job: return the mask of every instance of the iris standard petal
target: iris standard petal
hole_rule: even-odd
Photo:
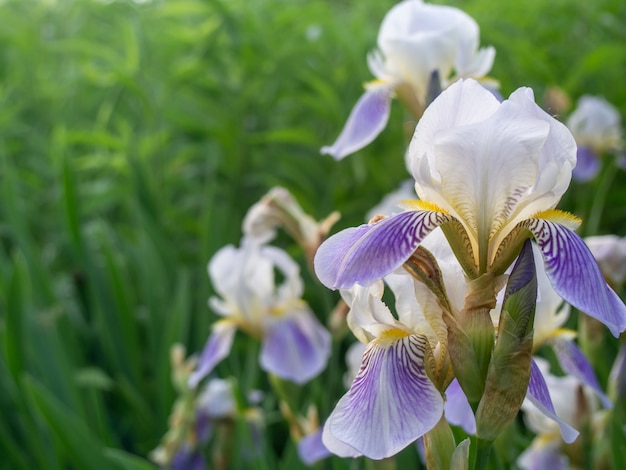
[[[325,368],[331,352],[331,336],[310,311],[303,310],[295,314],[281,318],[270,326],[265,334],[260,355],[260,362],[263,369],[285,379],[301,384],[310,380],[316,376]]]
[[[563,440],[567,443],[573,442],[579,434],[577,430],[559,418],[556,414],[546,382],[539,367],[533,358],[531,361],[531,370],[529,384],[527,393],[527,397],[544,415],[557,422],[559,426]]]
[[[580,310],[597,319],[606,325],[615,337],[626,328],[626,306],[613,290],[608,286],[591,252],[582,239],[574,232],[562,225],[551,221],[539,218],[534,218],[526,220],[526,225],[533,234],[544,258],[545,270],[555,291],[569,303]]]
[[[442,416],[443,410],[443,398],[426,374],[424,360],[425,350],[427,346],[426,340],[423,336],[412,335],[402,337],[390,343],[383,344],[379,341],[372,341],[364,354],[361,368],[348,393],[341,398],[327,421],[328,431],[334,437],[371,459],[381,459],[394,455],[434,427]],[[333,442],[323,441],[327,446]]]
[[[446,390],[445,416],[448,422],[454,425],[461,426],[469,435],[476,435],[476,421],[472,410],[468,400],[457,379],[454,379],[450,384]]]
[[[574,342],[559,337],[549,340],[562,368],[568,374],[575,377],[585,384],[591,387],[597,395],[605,408],[612,408],[612,402],[605,394],[600,386],[593,369],[587,358]]]
[[[583,146],[578,146],[577,153],[577,161],[572,174],[574,179],[581,182],[586,182],[591,180],[596,177],[600,169],[600,158],[591,148]]]
[[[229,354],[236,329],[236,324],[227,320],[217,321],[213,326],[212,331],[201,355],[195,370],[189,377],[188,383],[191,388],[195,388],[201,380],[209,374],[217,364]]]
[[[423,210],[402,212],[374,223],[346,229],[329,238],[319,248],[314,258],[315,271],[320,281],[326,286],[332,289],[347,289],[356,284],[368,285],[390,273],[403,264],[427,235],[438,226],[450,220],[450,216],[441,212]]]
[[[321,154],[329,154],[338,161],[364,147],[375,139],[385,127],[389,118],[392,90],[392,86],[377,85],[367,90],[359,99],[350,114],[344,127],[336,141],[330,146],[326,146],[321,149]]]

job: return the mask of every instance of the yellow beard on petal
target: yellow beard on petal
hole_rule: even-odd
[[[400,340],[411,335],[411,333],[402,329],[392,327],[388,329],[383,331],[375,340],[378,345],[387,347]]]
[[[401,200],[400,203],[402,207],[408,210],[423,210],[448,214],[450,213],[446,210],[429,201],[421,200]]]
[[[577,229],[583,221],[580,218],[570,213],[556,209],[551,209],[547,210],[541,211],[532,216],[535,218],[543,219],[560,224],[573,231]]]

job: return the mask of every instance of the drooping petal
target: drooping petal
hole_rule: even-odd
[[[327,420],[324,426],[322,434],[322,444],[333,454],[343,458],[355,458],[364,455],[344,442],[334,437],[332,433],[329,430],[329,421]]]
[[[263,369],[285,379],[301,384],[310,380],[321,372],[326,366],[331,350],[331,339],[329,333],[309,310],[303,310],[295,314],[281,318],[270,326],[265,334],[260,355],[260,362]]]
[[[332,455],[331,453],[322,442],[322,427],[315,432],[303,437],[298,443],[297,448],[299,457],[306,465],[311,466],[316,462]]]
[[[382,344],[378,341],[371,342],[364,355],[361,369],[347,394],[342,397],[327,421],[328,431],[334,437],[366,456],[375,459],[386,458],[398,452],[434,427],[440,419],[443,412],[443,398],[426,374],[424,360],[426,339],[420,336],[413,335],[403,337],[387,344]],[[332,452],[332,443],[325,439],[324,442]]]
[[[466,396],[460,386],[458,380],[454,379],[450,384],[446,390],[445,416],[448,422],[454,425],[461,426],[469,435],[476,435],[476,423],[473,411]]]
[[[615,337],[626,328],[626,306],[613,290],[607,285],[601,272],[592,254],[581,238],[574,232],[562,225],[545,219],[533,218],[526,222],[528,229],[532,232],[543,255],[546,272],[555,291],[573,306],[604,323]]]
[[[566,339],[558,338],[554,338],[549,341],[556,354],[560,364],[565,372],[575,377],[585,384],[591,387],[600,399],[605,408],[612,408],[612,402],[603,391],[596,377],[594,370],[583,352],[579,349],[575,343]]]
[[[385,127],[389,118],[392,95],[392,87],[379,85],[368,89],[359,99],[350,114],[344,127],[336,141],[330,146],[326,146],[321,149],[321,154],[329,154],[338,161],[364,147],[375,139]]]
[[[414,251],[424,237],[435,228],[450,219],[449,215],[439,212],[424,210],[402,212],[374,223],[346,229],[329,238],[319,248],[314,258],[315,271],[320,281],[326,286],[332,289],[347,289],[356,284],[368,285],[390,273],[402,265]]]
[[[586,182],[591,180],[596,177],[600,170],[600,159],[590,147],[579,146],[577,150],[577,162],[575,167],[574,167],[572,175],[575,180],[582,182]]]
[[[194,389],[201,380],[209,374],[217,364],[229,354],[236,329],[236,325],[228,320],[221,320],[214,324],[209,338],[201,355],[195,370],[189,377],[189,386]]]
[[[579,432],[558,417],[555,411],[546,382],[538,365],[533,358],[531,362],[531,368],[530,379],[528,388],[527,397],[544,415],[558,423],[563,440],[567,443],[573,442],[577,437]]]

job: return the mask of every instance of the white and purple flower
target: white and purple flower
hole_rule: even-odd
[[[378,50],[368,56],[369,67],[376,80],[365,85],[366,90],[354,107],[340,135],[333,145],[321,148],[322,153],[329,154],[336,159],[340,159],[366,146],[385,128],[389,117],[391,101],[394,96],[401,98],[418,118],[424,108],[431,77],[435,71],[445,87],[459,78],[482,78],[491,70],[495,54],[493,46],[479,50],[479,27],[473,19],[460,10],[453,7],[427,4],[419,0],[407,0],[397,4],[386,15],[380,27],[378,38]]]
[[[585,95],[578,100],[577,107],[567,119],[566,124],[572,133],[578,145],[577,158],[577,163],[573,171],[574,178],[579,181],[588,181],[594,178],[600,170],[600,157],[607,152],[617,155],[623,148],[621,119],[618,109],[601,97]]]
[[[328,331],[322,326],[308,306],[302,299],[303,285],[299,273],[299,266],[281,249],[261,243],[255,239],[244,237],[240,249],[230,245],[218,251],[209,263],[208,272],[218,296],[210,299],[210,305],[216,313],[224,317],[213,325],[211,334],[203,351],[196,369],[189,379],[192,388],[212,371],[216,364],[229,354],[237,328],[262,341],[260,363],[262,369],[279,377],[301,384],[315,377],[325,368],[331,349],[331,340]],[[277,286],[275,271],[283,278],[283,282]]]
[[[331,237],[320,246],[315,258],[315,271],[322,283],[333,289],[346,289],[358,284],[365,286],[371,285],[403,265],[432,230],[441,226],[459,262],[470,280],[488,273],[502,275],[517,256],[525,240],[533,236],[541,252],[546,272],[555,291],[572,305],[604,323],[616,337],[626,326],[626,306],[605,281],[593,256],[583,241],[574,231],[580,222],[577,218],[554,208],[569,185],[576,158],[576,144],[568,129],[537,106],[531,89],[521,87],[502,103],[473,79],[455,82],[429,106],[417,126],[407,155],[420,200],[406,205],[405,211],[372,223],[346,229]]]
[[[349,390],[339,401],[324,425],[323,442],[330,451],[341,456],[364,455],[373,459],[382,459],[395,454],[433,428],[441,418],[443,411],[443,397],[430,377],[445,352],[445,345],[440,344],[436,333],[416,299],[416,282],[407,274],[391,274],[385,280],[392,290],[396,299],[397,319],[382,299],[384,287],[382,280],[369,287],[355,286],[352,290],[343,292],[345,299],[349,305],[348,324],[357,338],[367,346],[361,360],[360,368]]]

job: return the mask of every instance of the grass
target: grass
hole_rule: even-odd
[[[364,58],[375,45],[378,23],[394,1],[185,0],[142,3],[86,0],[30,1],[8,0],[0,3],[0,245],[0,387],[2,468],[113,468],[134,469],[153,468],[146,458],[165,432],[175,393],[170,377],[169,348],[179,341],[191,352],[201,349],[214,316],[205,303],[212,292],[206,273],[207,260],[223,245],[240,242],[242,215],[273,185],[287,186],[311,215],[319,219],[339,208],[343,215],[337,229],[362,222],[363,214],[407,175],[403,167],[394,163],[403,152],[402,109],[394,102],[390,126],[372,145],[340,163],[319,155],[319,148],[335,138],[369,74]],[[471,14],[481,26],[482,44],[494,44],[498,53],[493,71],[506,95],[522,84],[534,87],[539,100],[548,86],[560,86],[574,98],[586,93],[603,95],[626,115],[624,24],[626,5],[617,0],[582,3],[575,0],[508,2],[493,0],[447,1]],[[266,468],[295,468],[300,465],[286,430],[268,401],[270,427],[264,442]],[[592,232],[624,234],[626,189],[623,172],[616,173]],[[325,395],[326,385],[341,393],[342,359],[309,387],[325,414],[333,407],[333,398]],[[588,216],[598,187],[581,186],[563,201],[564,208]],[[334,296],[309,280],[306,297],[324,319]],[[371,464],[330,459],[323,468],[372,468]],[[246,365],[234,357],[218,369],[225,375]],[[398,460],[416,465],[414,453],[406,452]],[[267,385],[258,373],[254,386]],[[616,439],[612,455],[623,451]],[[613,361],[611,357],[593,358],[598,363]],[[297,256],[295,245],[286,247]]]

